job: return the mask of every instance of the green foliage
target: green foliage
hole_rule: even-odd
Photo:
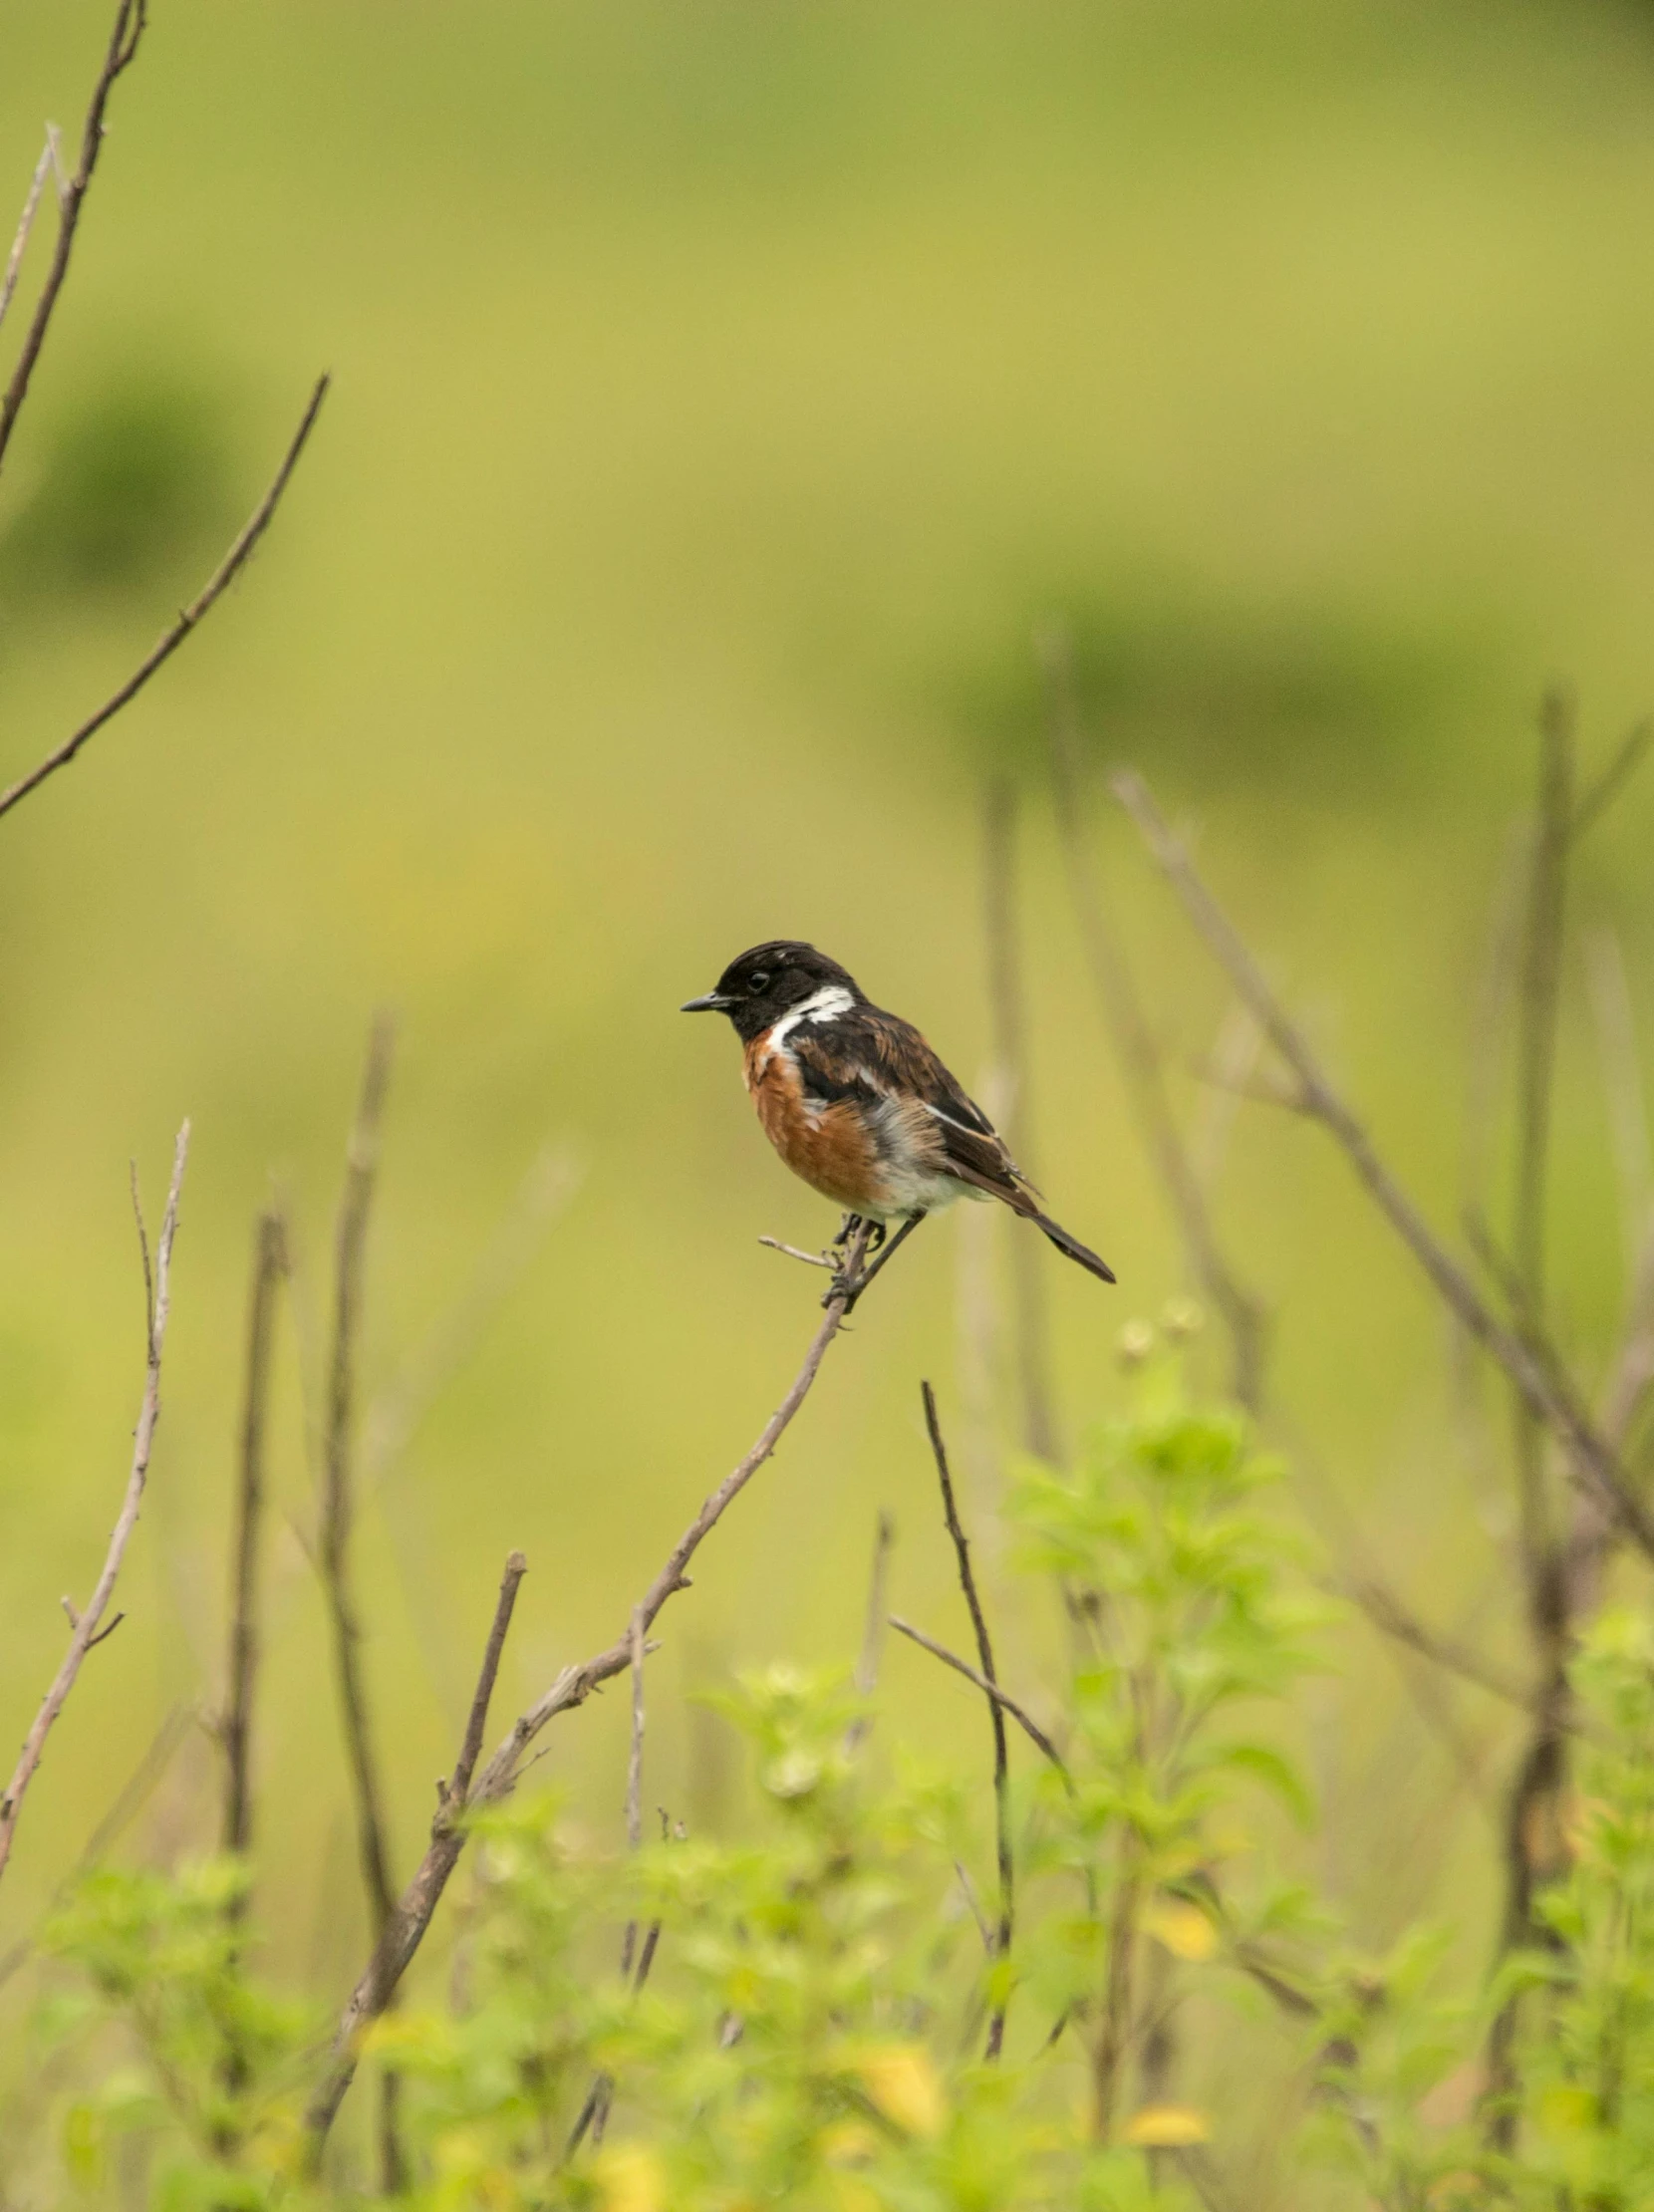
[[[1569,2201],[1597,2212],[1627,2212],[1646,2204],[1654,2160],[1654,1627],[1641,1615],[1615,1612],[1596,1623],[1570,1678],[1585,1739],[1579,1789],[1571,1824],[1572,1864],[1568,1878],[1540,1899],[1540,1911],[1554,1946],[1513,1961],[1503,1993],[1520,2000],[1520,2040],[1510,2101],[1522,2151],[1500,2177],[1511,2204],[1535,2209]]]
[[[171,2147],[156,2202],[166,2205],[257,2207],[272,2202],[282,2177],[296,2171],[306,2050],[316,2022],[312,2009],[277,2000],[248,1976],[242,1920],[248,1869],[228,1858],[183,1868],[174,1876],[102,1870],[85,1877],[47,1926],[47,1947],[81,1970],[76,1991],[54,1993],[44,2026],[60,2038],[112,2017],[129,2027],[140,2063],[108,2071],[95,2094],[70,2104],[64,2125],[64,2155],[73,2179],[89,2184],[100,2178],[109,2139],[122,2133],[164,2134]]]
[[[1310,1817],[1305,1786],[1280,1745],[1254,1726],[1259,1708],[1282,1699],[1313,1661],[1308,1636],[1321,1610],[1296,1588],[1293,1538],[1267,1504],[1279,1467],[1255,1450],[1240,1414],[1195,1406],[1186,1393],[1175,1313],[1166,1339],[1135,1331],[1129,1349],[1139,1363],[1132,1410],[1102,1427],[1074,1476],[1031,1468],[1011,1504],[1027,1561],[1059,1586],[1073,1633],[1065,1776],[1042,1776],[1041,1826],[1028,1858],[1033,1872],[1078,1877],[1030,1942],[1030,1969],[1046,2003],[1077,2020],[1089,2043],[1097,2128],[1113,2127],[1130,2052],[1142,2045],[1147,2015],[1170,2011],[1177,1978],[1245,1962],[1264,1922],[1289,1918],[1287,1893],[1248,1902],[1244,1938],[1227,1896],[1226,1862],[1240,1854],[1246,1798],[1262,1789],[1301,1821]]]
[[[1017,1758],[1015,1936],[1003,1957],[962,1867],[988,1859],[982,1788],[882,1755],[864,1703],[839,1676],[771,1666],[713,1700],[747,1742],[763,1814],[734,1842],[666,1833],[618,1860],[575,1846],[544,1799],[493,1807],[472,1823],[473,1890],[447,1983],[370,2031],[364,2062],[397,2069],[416,2202],[434,2212],[752,2212],[777,2204],[802,2212],[1186,2212],[1211,2199],[1240,2116],[1201,2095],[1202,2040],[1180,2041],[1182,2023],[1227,2021],[1272,2057],[1285,2121],[1268,2153],[1281,2202],[1413,2212],[1632,2212],[1654,2167],[1654,1629],[1629,1615],[1606,1618],[1577,1662],[1572,1689],[1583,1757],[1571,1869],[1541,1906],[1551,1942],[1470,1994],[1452,1986],[1445,1935],[1415,1927],[1377,1959],[1349,1950],[1314,1896],[1270,1869],[1311,1812],[1281,1722],[1293,1688],[1313,1665],[1320,1603],[1306,1593],[1299,1542],[1277,1504],[1278,1472],[1238,1415],[1188,1396],[1176,1312],[1163,1332],[1131,1331],[1130,1406],[1102,1427],[1072,1473],[1028,1467],[1010,1503],[1022,1569],[1051,1591],[1072,1655],[1051,1733],[1060,1760]],[[98,2195],[118,2137],[158,2148],[154,2204],[183,2208],[343,2202],[346,2184],[305,2179],[302,2116],[318,2024],[249,1977],[245,1868],[218,1860],[170,1875],[99,1872],[81,1883],[50,1926],[49,1948],[76,1976],[50,1999],[48,2026],[100,2079],[63,2110],[61,2164],[76,2188]],[[1481,2058],[1496,2018],[1507,2020],[1507,2070],[1492,2091]],[[1011,2025],[1000,2061],[981,2058],[985,2018],[1002,2005]],[[109,2024],[120,2023],[130,2056],[110,2063]]]

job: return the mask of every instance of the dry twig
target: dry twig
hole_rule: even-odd
[[[3,323],[15,292],[23,260],[48,173],[52,170],[54,151],[53,137],[50,127],[28,190],[19,223],[0,284],[0,323]]]
[[[942,1494],[945,1522],[955,1550],[960,1582],[971,1620],[992,1730],[997,1873],[999,1895],[995,1955],[1000,1962],[1008,1958],[1014,1933],[1014,1863],[1010,1827],[1008,1759],[1004,1710],[996,1693],[998,1687],[990,1637],[971,1565],[968,1542],[958,1515],[950,1468],[934,1392],[928,1380],[921,1387],[927,1428]],[[1006,2013],[1002,1994],[991,2010],[984,2056],[989,2061],[998,2060],[1002,2047]]]
[[[1367,1577],[1353,1577],[1337,1585],[1382,1633],[1453,1674],[1530,1715],[1539,1707],[1542,1694],[1458,1639],[1428,1626],[1388,1587]]]
[[[261,1215],[256,1227],[252,1285],[249,1303],[237,1512],[232,1559],[232,1613],[229,1641],[228,1689],[221,1731],[226,1767],[222,1848],[229,1853],[246,1853],[252,1840],[251,1732],[260,1650],[259,1621],[259,1562],[264,1504],[265,1430],[276,1292],[286,1269],[286,1247],[282,1216],[273,1210]]]
[[[94,1591],[73,1625],[69,1648],[27,1735],[18,1762],[0,1803],[0,1875],[8,1864],[25,1795],[41,1763],[48,1736],[76,1682],[87,1652],[102,1639],[99,1632],[140,1510],[160,1404],[159,1391],[162,1355],[169,1308],[170,1264],[189,1141],[189,1124],[186,1120],[178,1132],[167,1200],[156,1244],[153,1283],[146,1335],[146,1374],[125,1496]]]
[[[1220,1245],[1202,1181],[1172,1108],[1161,1051],[1145,1012],[1084,832],[1081,771],[1072,675],[1066,642],[1059,632],[1048,632],[1042,644],[1050,703],[1050,746],[1055,813],[1086,958],[1143,1144],[1153,1164],[1179,1230],[1189,1266],[1201,1291],[1222,1319],[1231,1340],[1235,1395],[1241,1405],[1255,1413],[1261,1401],[1266,1319],[1260,1299],[1240,1281]]]
[[[485,1734],[489,1707],[526,1560],[521,1551],[513,1551],[506,1561],[460,1751],[452,1776],[439,1784],[428,1848],[362,1976],[334,2041],[332,2066],[309,2105],[306,2117],[312,2167],[318,2166],[331,2123],[357,2070],[361,2031],[386,2011],[462,1850],[466,1834],[462,1815],[482,1797],[470,1785]],[[416,1926],[417,1932],[409,1944],[408,1932]]]
[[[5,455],[69,270],[80,215],[103,142],[106,109],[116,81],[135,58],[146,23],[145,0],[119,0],[113,31],[85,120],[79,163],[75,172],[60,188],[58,230],[53,258],[11,378],[0,400],[0,464]]]
[[[1595,1487],[1627,1535],[1654,1559],[1654,1515],[1626,1481],[1619,1459],[1561,1375],[1559,1362],[1502,1321],[1488,1306],[1463,1266],[1448,1252],[1378,1153],[1368,1133],[1325,1076],[1302,1033],[1285,1012],[1252,956],[1216,903],[1140,777],[1128,772],[1114,779],[1114,788],[1182,902],[1185,911],[1296,1081],[1295,1109],[1323,1126],[1342,1149],[1365,1189],[1411,1251],[1465,1332],[1494,1358],[1528,1404],[1559,1438],[1578,1479]]]
[[[152,677],[200,623],[247,562],[269,524],[308,439],[328,390],[331,378],[324,375],[318,382],[276,475],[261,501],[201,592],[178,615],[131,677],[61,744],[21,778],[0,793],[0,817],[9,812],[45,780],[74,759],[84,744],[138,694]]]
[[[1001,1095],[998,1119],[1006,1142],[1026,1173],[1033,1175],[1032,1120],[1025,998],[1016,898],[1017,793],[1008,775],[989,778],[983,797],[983,904],[995,1074]],[[1031,1455],[1050,1464],[1059,1456],[1052,1381],[1045,1266],[1032,1239],[1012,1239],[1013,1306],[1024,1445]]]
[[[1066,1763],[1052,1741],[1014,1697],[960,1656],[900,1616],[892,1614],[888,1618],[892,1627],[970,1682],[994,1704],[1012,1717],[1071,1790],[1073,1784]]]
[[[333,1634],[336,1675],[354,1797],[360,1859],[374,1942],[383,1944],[397,1907],[390,1872],[384,1799],[361,1656],[361,1625],[353,1585],[351,1547],[354,1520],[353,1473],[353,1423],[366,1245],[394,1037],[391,1019],[381,1013],[371,1029],[360,1100],[349,1143],[335,1245],[335,1308],[324,1445],[324,1487],[317,1558]],[[403,2186],[404,2166],[397,2125],[398,2081],[389,2069],[382,2076],[380,2143],[384,2188],[393,2195]]]
[[[845,1282],[835,1287],[798,1374],[750,1450],[704,1502],[637,1605],[624,1635],[604,1650],[561,1671],[544,1695],[517,1719],[472,1786],[464,1801],[473,1808],[509,1795],[530,1745],[554,1717],[582,1705],[602,1684],[632,1667],[635,1621],[647,1632],[667,1602],[689,1583],[687,1569],[698,1547],[773,1451],[810,1391],[829,1345],[840,1330],[849,1303],[866,1286],[862,1268],[871,1230],[865,1223],[856,1235],[845,1263]],[[306,2125],[317,2158],[356,2071],[362,2033],[386,2008],[421,1942],[463,1846],[464,1833],[451,1798],[440,1807],[423,1860],[397,1905],[385,1935],[345,2007],[334,2038],[332,2064],[309,2106]]]

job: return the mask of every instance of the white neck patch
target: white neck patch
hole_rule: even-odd
[[[764,1042],[768,1051],[773,1052],[781,1047],[792,1030],[803,1023],[831,1020],[851,1009],[855,1002],[853,993],[843,985],[827,984],[784,1014],[766,1033]]]

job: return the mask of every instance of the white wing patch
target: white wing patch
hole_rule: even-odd
[[[804,1023],[830,1020],[850,1010],[855,1002],[853,993],[843,985],[826,984],[779,1018],[764,1036],[766,1059],[784,1045],[791,1030]]]
[[[921,1100],[924,1110],[934,1118],[968,1135],[980,1139],[991,1137],[991,1133],[965,1121],[932,1102]]]

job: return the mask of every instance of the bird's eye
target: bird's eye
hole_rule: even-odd
[[[762,991],[768,984],[770,980],[770,975],[768,970],[759,969],[749,976],[749,987],[752,992],[757,993]]]

